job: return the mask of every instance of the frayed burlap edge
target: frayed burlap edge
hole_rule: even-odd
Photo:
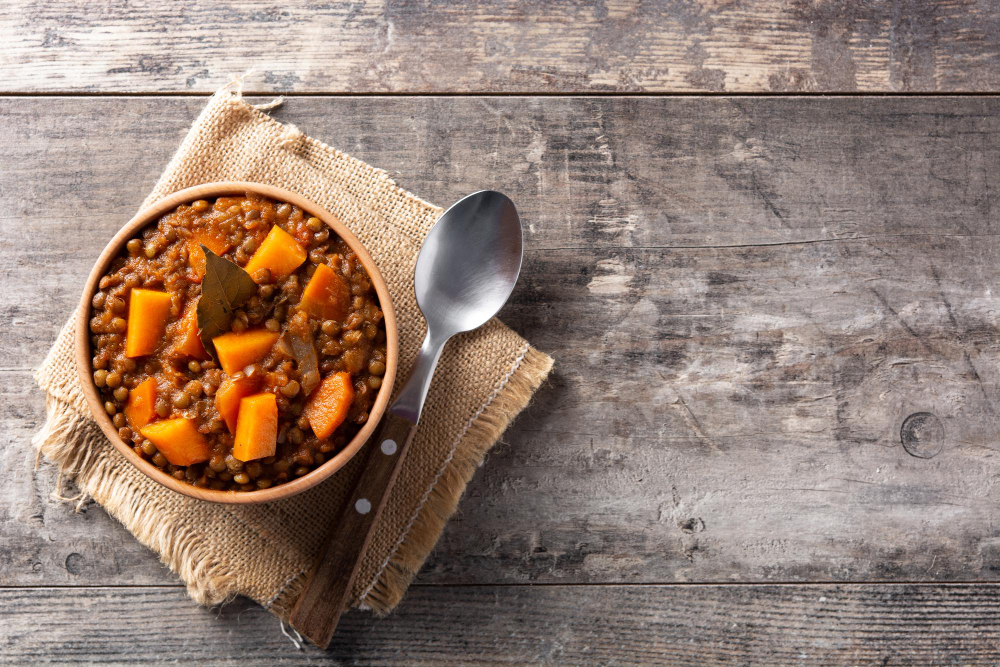
[[[161,555],[161,562],[187,582],[187,593],[200,605],[214,605],[227,602],[239,594],[235,576],[225,564],[211,557],[211,549],[200,534],[179,529],[173,523],[145,521],[147,500],[136,485],[126,482],[112,471],[114,451],[83,405],[79,406],[48,393],[46,400],[47,420],[32,439],[32,445],[59,469],[59,478],[73,481],[80,490],[78,497],[57,499],[76,502],[78,509],[89,497],[98,501],[112,517],[126,525],[141,543]],[[466,487],[487,453],[550,373],[554,360],[527,344],[489,399],[471,418],[452,446],[450,455],[430,485],[411,520],[379,572],[359,600],[361,606],[383,617],[398,604],[456,510]],[[305,573],[295,573],[265,607],[286,621],[304,584]],[[48,357],[39,370],[39,374],[47,366]]]
[[[553,365],[553,359],[527,344],[524,350],[490,398],[469,420],[463,432],[452,446],[451,453],[424,496],[414,516],[375,579],[366,589],[360,600],[361,605],[383,617],[396,606],[435,545],[448,521],[455,511],[468,483],[490,449],[496,442],[516,415],[528,405],[531,397],[548,375]],[[304,585],[305,575],[299,574],[289,581],[268,606],[272,612],[282,618],[287,618]]]
[[[199,604],[210,605],[224,603],[237,595],[236,579],[226,565],[211,558],[211,552],[201,535],[181,529],[171,522],[156,522],[143,520],[150,515],[146,510],[148,501],[139,488],[111,470],[112,464],[108,457],[110,445],[103,433],[89,415],[81,415],[68,403],[49,394],[46,400],[47,419],[41,430],[32,438],[32,445],[59,468],[60,479],[72,480],[80,490],[78,498],[59,498],[68,501],[77,501],[77,508],[90,497],[102,505],[109,514],[125,525],[141,543],[161,555],[161,561],[186,582],[188,594]]]

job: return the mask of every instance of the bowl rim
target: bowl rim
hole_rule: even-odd
[[[336,216],[300,194],[284,188],[260,183],[240,181],[219,181],[192,186],[171,194],[142,209],[112,237],[96,261],[84,286],[76,321],[75,353],[79,377],[84,395],[96,421],[115,448],[131,463],[147,476],[165,487],[191,498],[225,504],[257,504],[285,499],[310,489],[328,478],[353,458],[369,438],[381,419],[387,407],[397,371],[398,357],[398,330],[390,292],[373,259],[360,241]],[[92,299],[98,284],[111,262],[138,231],[178,206],[195,200],[251,192],[294,205],[325,222],[354,251],[367,271],[379,298],[387,337],[386,370],[381,387],[365,424],[346,446],[332,458],[301,477],[266,489],[250,491],[229,491],[200,488],[176,479],[140,456],[122,440],[107,413],[93,379],[89,323]]]

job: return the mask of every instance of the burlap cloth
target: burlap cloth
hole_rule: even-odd
[[[47,422],[33,441],[42,454],[57,465],[62,475],[73,479],[83,498],[92,497],[185,581],[190,596],[202,604],[216,604],[241,593],[284,618],[289,613],[324,536],[357,478],[362,454],[320,486],[285,501],[246,507],[213,504],[187,498],[156,484],[132,467],[110,444],[92,419],[79,386],[73,355],[74,315],[63,329],[35,377],[47,394]],[[432,549],[473,473],[489,449],[546,376],[553,362],[496,319],[475,332],[458,337],[447,345],[432,384],[418,432],[362,564],[353,593],[355,604],[383,614],[393,608]],[[245,180],[281,186],[297,191],[339,217],[370,251],[389,287],[399,320],[400,378],[406,377],[426,329],[411,288],[414,265],[422,241],[442,210],[397,187],[387,174],[278,122],[242,100],[238,89],[226,88],[214,96],[194,124],[143,206],[188,186],[214,181]]]

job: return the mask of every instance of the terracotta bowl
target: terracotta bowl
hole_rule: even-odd
[[[389,291],[372,258],[356,237],[333,215],[300,195],[285,189],[261,184],[244,182],[218,182],[191,187],[166,197],[136,215],[111,240],[98,259],[85,285],[77,320],[76,359],[82,388],[96,421],[117,450],[144,474],[166,487],[185,495],[207,501],[232,504],[250,504],[276,501],[295,495],[320,483],[342,467],[359,451],[379,422],[388,404],[397,368],[398,354],[397,326]],[[354,250],[370,277],[383,309],[387,343],[387,363],[383,382],[366,423],[349,443],[332,458],[302,477],[267,489],[244,492],[205,489],[177,480],[138,455],[121,438],[105,410],[93,377],[89,324],[92,297],[111,262],[122,250],[127,242],[144,227],[180,205],[196,200],[228,195],[237,195],[253,191],[270,198],[295,205],[323,221]]]

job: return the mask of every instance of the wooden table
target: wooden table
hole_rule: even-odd
[[[993,2],[693,2],[656,6],[627,1],[542,8],[528,2],[318,4],[295,8],[282,3],[130,3],[16,0],[0,5],[0,307],[0,440],[0,663],[188,661],[222,664],[473,662],[995,663],[1000,657],[1000,437],[1000,314],[997,228],[1000,155],[1000,11]],[[490,455],[404,603],[385,621],[348,613],[330,652],[296,651],[271,615],[243,600],[209,612],[192,604],[176,578],[96,505],[80,513],[49,498],[56,475],[47,463],[35,470],[29,439],[44,420],[44,400],[30,378],[77,299],[81,283],[106,239],[136,210],[212,90],[252,64],[258,68],[246,87],[259,95],[291,94],[276,117],[388,171],[401,185],[441,205],[484,186],[506,191],[517,201],[526,227],[525,273],[502,319],[558,361],[550,381]]]

